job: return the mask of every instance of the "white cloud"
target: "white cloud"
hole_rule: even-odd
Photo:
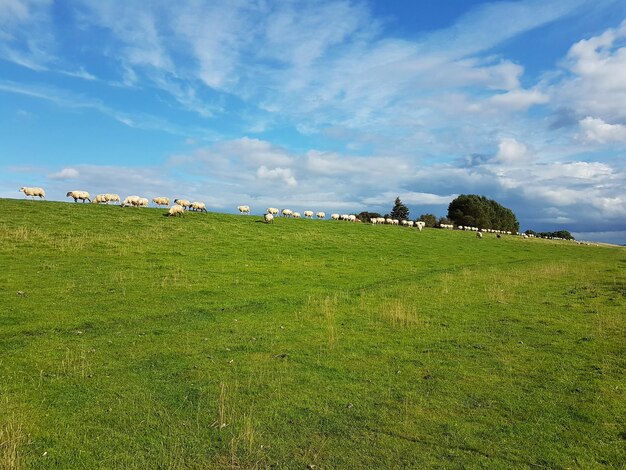
[[[400,193],[386,192],[378,195],[365,198],[363,200],[364,204],[381,205],[386,205],[390,204],[390,201],[394,201],[396,197],[400,197],[403,203],[407,204],[436,206],[447,206],[458,194],[440,196],[436,194],[419,192],[402,192]]]
[[[531,156],[527,147],[522,143],[513,138],[502,138],[498,146],[498,152],[495,159],[502,163],[509,164],[523,163],[529,160]]]
[[[291,187],[295,187],[297,185],[297,181],[293,174],[292,170],[288,168],[282,168],[278,167],[270,169],[263,165],[257,169],[257,176],[262,179],[275,180],[281,180],[286,184]]]
[[[73,168],[64,168],[58,172],[50,174],[47,177],[52,180],[64,180],[75,179],[79,177],[80,175],[79,171]]]
[[[582,133],[582,139],[588,142],[594,142],[602,144],[614,142],[626,143],[626,125],[616,124],[610,124],[605,122],[601,119],[588,116],[579,122]]]

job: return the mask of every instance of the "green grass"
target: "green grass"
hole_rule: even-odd
[[[330,468],[473,467],[622,468],[626,458],[626,249],[579,245],[573,243],[490,236],[478,241],[472,233],[307,220],[276,220],[272,226],[260,222],[260,217],[208,213],[168,219],[162,210],[0,199],[0,467],[17,468],[218,468],[229,467]]]

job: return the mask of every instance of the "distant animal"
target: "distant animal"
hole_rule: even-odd
[[[415,224],[416,228],[420,231],[425,227],[425,222],[423,221],[416,221]]]
[[[168,216],[183,216],[184,214],[184,209],[182,206],[175,204],[168,210]]]
[[[289,209],[283,209],[281,213],[283,217],[291,217],[293,215],[293,211]]]
[[[206,206],[204,202],[200,202],[194,201],[196,202],[192,202],[190,208],[191,210],[203,212],[207,212]]]
[[[190,209],[192,204],[189,200],[181,199],[176,199],[175,198],[174,203],[183,207],[183,208]]]
[[[476,232],[476,237],[480,239],[484,238],[483,237],[482,233],[479,231]]]
[[[267,208],[267,212],[270,214],[274,215],[278,215],[279,213],[279,209],[277,208],[269,207],[271,208]]]
[[[74,202],[77,202],[78,199],[82,200],[83,203],[88,200],[91,203],[91,199],[89,193],[85,191],[75,190],[73,191],[69,191],[66,195],[66,197],[70,197],[74,199]]]
[[[316,215],[317,218],[320,219],[324,219],[326,215],[325,212],[317,212]]]
[[[149,201],[147,198],[139,198],[138,205],[138,207],[148,207]]]
[[[314,214],[313,211],[307,210],[303,212],[304,216],[304,217],[308,218],[312,218]]]
[[[293,212],[291,216],[294,218],[301,218],[301,214],[298,212]]]
[[[141,198],[139,196],[133,195],[134,196],[130,196],[126,197],[121,205],[123,207],[127,207],[131,206],[135,207],[139,207]]]
[[[338,220],[340,219],[340,215],[336,213],[332,213],[334,214],[331,214],[330,218],[332,219],[330,220]]]
[[[26,198],[27,197],[34,197],[32,198],[38,197],[44,199],[45,199],[45,192],[43,188],[37,187],[22,187],[19,191],[24,193]]]
[[[245,214],[250,214],[250,207],[247,205],[241,205],[236,208],[238,209],[240,213]]]
[[[107,205],[108,203],[109,202],[120,202],[120,198],[118,194],[112,194],[106,193],[105,196],[107,200]]]
[[[170,205],[170,199],[166,197],[156,197],[152,199],[152,202],[156,204],[158,206],[166,206],[166,207]]]
[[[94,199],[92,202],[95,204],[107,203],[108,201],[106,196],[108,196],[105,194],[98,194]]]
[[[266,213],[264,216],[264,221],[267,223],[272,223],[272,225],[274,221],[274,217],[273,214],[269,213]]]

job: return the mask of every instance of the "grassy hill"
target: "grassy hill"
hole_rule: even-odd
[[[208,213],[168,219],[162,210],[0,199],[0,467],[74,468],[167,467],[393,468],[398,467],[620,467],[626,460],[626,249],[488,235],[480,241],[472,233],[308,220],[277,220],[272,226],[260,222],[260,217]]]

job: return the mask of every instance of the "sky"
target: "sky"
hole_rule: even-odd
[[[248,204],[257,215],[269,207],[345,213],[362,211],[389,212],[397,195],[410,209],[412,218],[424,213],[446,216],[448,203],[460,194],[481,194],[514,210],[523,230],[552,231],[567,229],[580,239],[626,244],[626,3],[622,0],[417,1],[347,0],[104,1],[0,0],[0,197],[19,198],[21,186],[42,186],[51,200],[64,200],[68,190],[127,195],[180,197],[204,201],[212,211],[234,212],[237,205]]]

